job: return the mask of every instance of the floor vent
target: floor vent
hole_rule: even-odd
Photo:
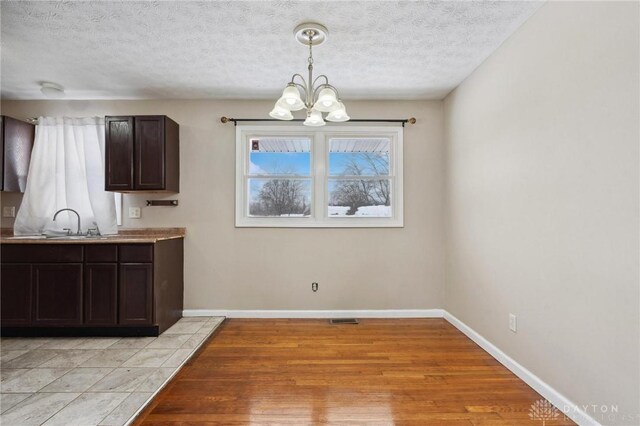
[[[330,319],[330,324],[358,324],[358,320],[354,318],[339,318],[335,319]]]

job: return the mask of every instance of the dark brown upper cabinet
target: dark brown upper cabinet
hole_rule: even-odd
[[[105,122],[105,141],[106,145],[105,154],[105,187],[106,191],[123,192],[141,191],[154,192],[179,192],[179,125],[167,116],[107,116]]]
[[[0,186],[0,190],[10,192],[24,192],[26,187],[27,177],[34,140],[35,132],[35,125],[5,116],[0,116],[0,155],[2,156],[0,160]]]
[[[134,121],[133,117],[106,117],[105,124],[105,189],[109,191],[129,191],[134,189],[133,181],[134,163]]]

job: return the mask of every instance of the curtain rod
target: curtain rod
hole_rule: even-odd
[[[408,119],[351,119],[347,122],[373,122],[396,123],[401,123],[403,128],[406,123],[415,124],[417,120],[413,117],[412,117]],[[231,122],[233,122],[235,126],[240,122],[282,122],[284,120],[258,118],[257,119],[249,118],[229,118],[225,116],[221,116],[220,121],[225,124]],[[284,121],[303,122],[305,119],[294,119],[292,120],[285,120]]]

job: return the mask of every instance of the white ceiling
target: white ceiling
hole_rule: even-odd
[[[316,72],[325,74],[340,91],[343,99],[441,99],[462,81],[540,6],[540,2],[501,1],[495,2],[321,1],[104,2],[100,1],[78,2],[2,1],[1,6],[1,96],[5,99],[43,99],[38,82],[51,81],[65,86],[68,99],[230,98],[239,99],[276,98],[293,73],[306,71],[307,50],[293,39],[292,30],[299,22],[312,21],[323,23],[330,31],[328,42],[314,50]]]

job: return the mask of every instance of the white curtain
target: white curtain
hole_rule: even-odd
[[[105,130],[104,119],[99,117],[83,118],[40,117],[35,132],[35,139],[24,197],[16,218],[14,229],[15,235],[26,235],[61,232],[63,228],[70,228],[75,234],[77,226],[77,216],[71,212],[61,212],[55,222],[52,219],[56,211],[65,208],[75,209],[81,215],[81,228],[84,233],[90,228],[98,228],[101,234],[117,234],[115,201],[113,193],[104,191],[104,168]]]

